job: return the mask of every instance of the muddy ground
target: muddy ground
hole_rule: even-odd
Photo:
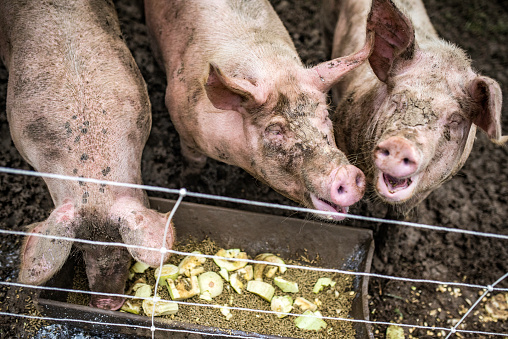
[[[372,268],[372,272],[402,277],[418,278],[486,285],[491,284],[508,271],[508,241],[489,238],[430,231],[347,220],[344,224],[369,228],[375,231],[377,249]],[[414,222],[500,234],[508,234],[508,150],[490,143],[484,135],[480,133],[469,159],[457,176],[430,195],[410,216]],[[440,35],[465,49],[471,57],[475,68],[500,82],[504,96],[508,99],[508,7],[504,0],[490,1],[424,0],[430,17]],[[151,55],[142,16],[134,0],[123,0],[116,2],[126,39],[146,80],[153,107],[153,128],[143,155],[143,179],[145,184],[173,188],[179,188],[182,163],[178,138],[164,106],[164,77]],[[453,289],[431,284],[403,283],[391,280],[372,278],[369,286],[371,320],[443,327],[451,327],[461,316],[466,308],[478,298],[478,289]],[[26,225],[45,219],[53,207],[50,197],[42,180],[38,178],[0,174],[0,229],[23,230]],[[186,185],[192,191],[285,204],[295,205],[239,169],[209,159],[206,167],[196,182]],[[273,0],[272,2],[286,25],[304,62],[311,65],[327,59],[321,40],[318,7],[315,0]],[[5,111],[7,71],[0,65],[0,166],[25,169],[31,169],[14,147],[9,132]],[[21,241],[20,237],[1,235],[0,240],[0,281],[14,281],[17,273],[18,253]],[[464,329],[508,334],[508,321],[493,321],[481,303],[465,323]],[[34,312],[29,295],[0,286],[0,311],[19,313]],[[10,317],[0,317],[0,338],[34,337],[34,333],[27,331],[23,321]],[[350,212],[361,215],[384,217],[386,209],[374,202],[364,201]],[[443,335],[438,331],[406,329],[406,337],[433,338]],[[61,333],[54,338],[74,336],[81,332],[67,328],[64,333],[60,327],[52,333]],[[508,105],[503,106],[503,131],[508,133]],[[385,326],[375,326],[376,338],[384,338]],[[462,334],[463,338],[489,338],[478,334]],[[227,205],[234,208],[261,211],[257,208]],[[98,334],[95,338],[111,338],[112,334]],[[503,281],[498,287],[508,287],[508,281]],[[151,193],[151,195],[174,198],[167,195]],[[43,335],[52,336],[45,331]]]

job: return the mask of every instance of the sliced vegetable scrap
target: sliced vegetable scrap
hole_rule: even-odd
[[[260,261],[264,261],[276,264],[278,264],[274,266],[270,266],[265,274],[266,278],[272,278],[278,270],[281,274],[285,273],[287,268],[283,259],[271,253],[263,253],[256,256],[254,260]],[[258,281],[263,281],[263,273],[265,269],[268,264],[260,263],[255,263],[253,270],[254,275],[254,279]]]
[[[178,304],[173,302],[167,301],[157,301],[154,308],[154,301],[151,299],[145,299],[142,305],[144,313],[148,316],[156,316],[176,314],[178,311]]]
[[[188,255],[180,262],[179,266],[179,273],[188,277],[190,277],[194,275],[198,275],[204,271],[204,268],[200,266],[205,263],[206,259],[205,257]],[[201,254],[201,251],[195,251],[191,254]]]
[[[134,301],[130,300],[126,300],[122,306],[120,310],[121,311],[134,314],[140,314],[141,306],[139,302]]]
[[[281,277],[275,277],[274,280],[274,284],[280,288],[283,292],[288,293],[298,293],[299,291],[298,284],[295,282],[290,281],[286,280]]]
[[[200,291],[200,298],[206,300],[210,300],[215,297],[219,295],[223,292],[223,281],[221,277],[216,273],[212,271],[208,271],[199,275],[198,280],[199,287]]]
[[[214,261],[220,268],[224,268],[228,271],[234,271],[242,268],[247,265],[247,261],[239,260],[229,260],[226,258],[237,259],[248,259],[247,252],[241,252],[240,249],[221,249],[214,255],[217,256],[213,258]]]
[[[223,277],[224,280],[229,282],[230,278],[229,279],[229,274],[228,270],[227,270],[224,268],[220,268],[219,274]]]
[[[283,313],[290,313],[293,308],[293,301],[291,296],[274,296],[271,301],[271,310],[275,312],[280,312],[282,313],[278,314],[278,318],[282,318],[287,316],[288,315]]]
[[[136,261],[134,265],[130,268],[130,271],[134,273],[144,273],[150,266],[141,262]]]
[[[275,290],[273,286],[267,283],[261,281],[253,280],[252,280],[247,283],[247,291],[248,291],[257,295],[270,302],[274,294]]]
[[[175,280],[167,280],[167,286],[168,290],[173,301],[174,300],[180,300],[187,299],[199,294],[200,290],[197,276],[194,275],[189,278],[184,277],[180,277]]]
[[[220,312],[226,317],[226,320],[230,320],[233,316],[234,315],[230,312],[230,308],[229,308],[226,303],[224,306],[220,308]]]
[[[319,331],[327,327],[327,323],[323,320],[320,312],[318,311],[313,312],[308,310],[303,313],[303,316],[295,317],[295,325],[299,328],[304,330],[315,331]]]
[[[395,325],[391,325],[387,327],[386,334],[386,339],[404,339],[405,337],[404,330],[402,327]]]
[[[243,282],[239,279],[238,273],[235,273],[230,276],[230,284],[233,289],[239,294],[242,294],[242,289],[243,291],[244,286]]]
[[[244,280],[248,281],[252,280],[254,276],[253,273],[253,266],[251,265],[246,265],[245,267],[238,270],[238,272],[239,276],[243,278]]]
[[[160,282],[159,282],[161,286],[167,286],[166,282],[168,279],[173,280],[177,278],[179,274],[179,268],[176,266],[171,264],[167,264],[162,266],[162,269],[158,268],[155,270],[154,275],[155,279],[158,279],[159,275],[159,271],[160,273],[160,278],[161,278]]]
[[[149,298],[152,294],[152,288],[150,285],[142,283],[138,283],[134,285],[132,289],[135,291],[135,296],[141,298]]]
[[[294,302],[294,306],[295,305],[299,307],[304,311],[308,310],[312,311],[316,311],[317,307],[317,305],[306,299],[301,297],[297,297]]]
[[[328,278],[324,277],[326,278],[319,278],[314,286],[313,291],[313,293],[317,293],[316,294],[323,290],[325,286],[335,287],[336,282],[331,279],[332,278]]]

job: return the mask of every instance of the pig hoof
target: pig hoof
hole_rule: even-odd
[[[117,310],[121,308],[125,300],[125,298],[121,297],[100,297],[102,296],[93,295],[90,302],[90,306],[93,307],[108,310]]]

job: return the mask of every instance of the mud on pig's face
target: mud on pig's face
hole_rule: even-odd
[[[250,167],[253,175],[268,183],[280,193],[308,207],[324,211],[347,213],[348,207],[358,201],[363,195],[365,187],[364,175],[359,169],[351,165],[343,153],[335,145],[332,126],[322,93],[316,93],[300,91],[297,96],[291,93],[279,93],[271,108],[269,104],[252,116],[252,123],[249,127],[253,147],[257,148],[251,161]],[[337,221],[344,217],[334,216]]]
[[[464,76],[450,76],[450,70],[438,69],[433,77],[428,78],[402,72],[387,86],[392,90],[379,108],[379,113],[371,127],[371,139],[375,141],[371,147],[372,163],[368,176],[378,195],[386,202],[397,204],[405,203],[413,205],[425,198],[428,194],[454,175],[463,166],[471,151],[476,132],[476,126],[480,127],[492,138],[499,138],[495,120],[496,104],[500,89],[492,79],[471,74],[464,79]],[[410,70],[421,70],[412,64]],[[441,67],[445,68],[450,66],[442,62]]]
[[[234,113],[236,121],[242,121],[235,128],[242,128],[241,140],[236,140],[234,144],[241,154],[234,155],[242,160],[234,162],[282,194],[308,207],[328,212],[338,212],[347,213],[348,207],[362,198],[365,188],[364,174],[354,166],[350,165],[344,154],[336,146],[326,104],[328,90],[348,72],[362,64],[370,55],[374,41],[374,35],[369,33],[364,47],[354,54],[322,63],[311,68],[298,67],[294,68],[275,67],[269,75],[248,79],[231,77],[224,74],[216,64],[210,64],[210,71],[205,86],[208,98],[216,108]],[[332,216],[333,219],[340,220],[345,216]]]

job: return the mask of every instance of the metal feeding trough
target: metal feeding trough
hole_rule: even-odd
[[[177,211],[174,218],[176,233],[179,239],[184,239],[191,235],[196,239],[201,240],[207,237],[214,241],[217,245],[226,248],[240,248],[249,253],[275,252],[285,259],[296,259],[295,253],[307,252],[310,257],[320,256],[321,260],[320,267],[365,272],[369,272],[374,248],[373,236],[370,230],[342,226],[316,221],[304,220],[183,202]],[[68,323],[88,330],[129,335],[152,337],[149,328],[152,324],[150,317],[105,310],[73,304],[66,302],[68,293],[48,290],[41,293],[38,303],[41,312],[47,317],[75,319]],[[155,331],[156,338],[201,338],[216,338],[218,334],[236,335],[257,338],[282,338],[263,334],[249,333],[234,329],[227,330],[168,320],[160,321],[155,318],[155,327],[160,328],[169,328],[182,331],[178,332]],[[368,276],[354,276],[353,289],[356,293],[350,314],[351,318],[369,320],[368,301]],[[73,263],[67,263],[57,276],[48,282],[46,286],[72,288],[73,274]],[[355,322],[356,338],[372,339],[373,335],[370,324]],[[151,198],[151,207],[165,213],[173,207],[174,201],[156,198]],[[126,326],[115,326],[98,324],[96,322],[124,324]],[[141,326],[146,328],[135,328]]]

